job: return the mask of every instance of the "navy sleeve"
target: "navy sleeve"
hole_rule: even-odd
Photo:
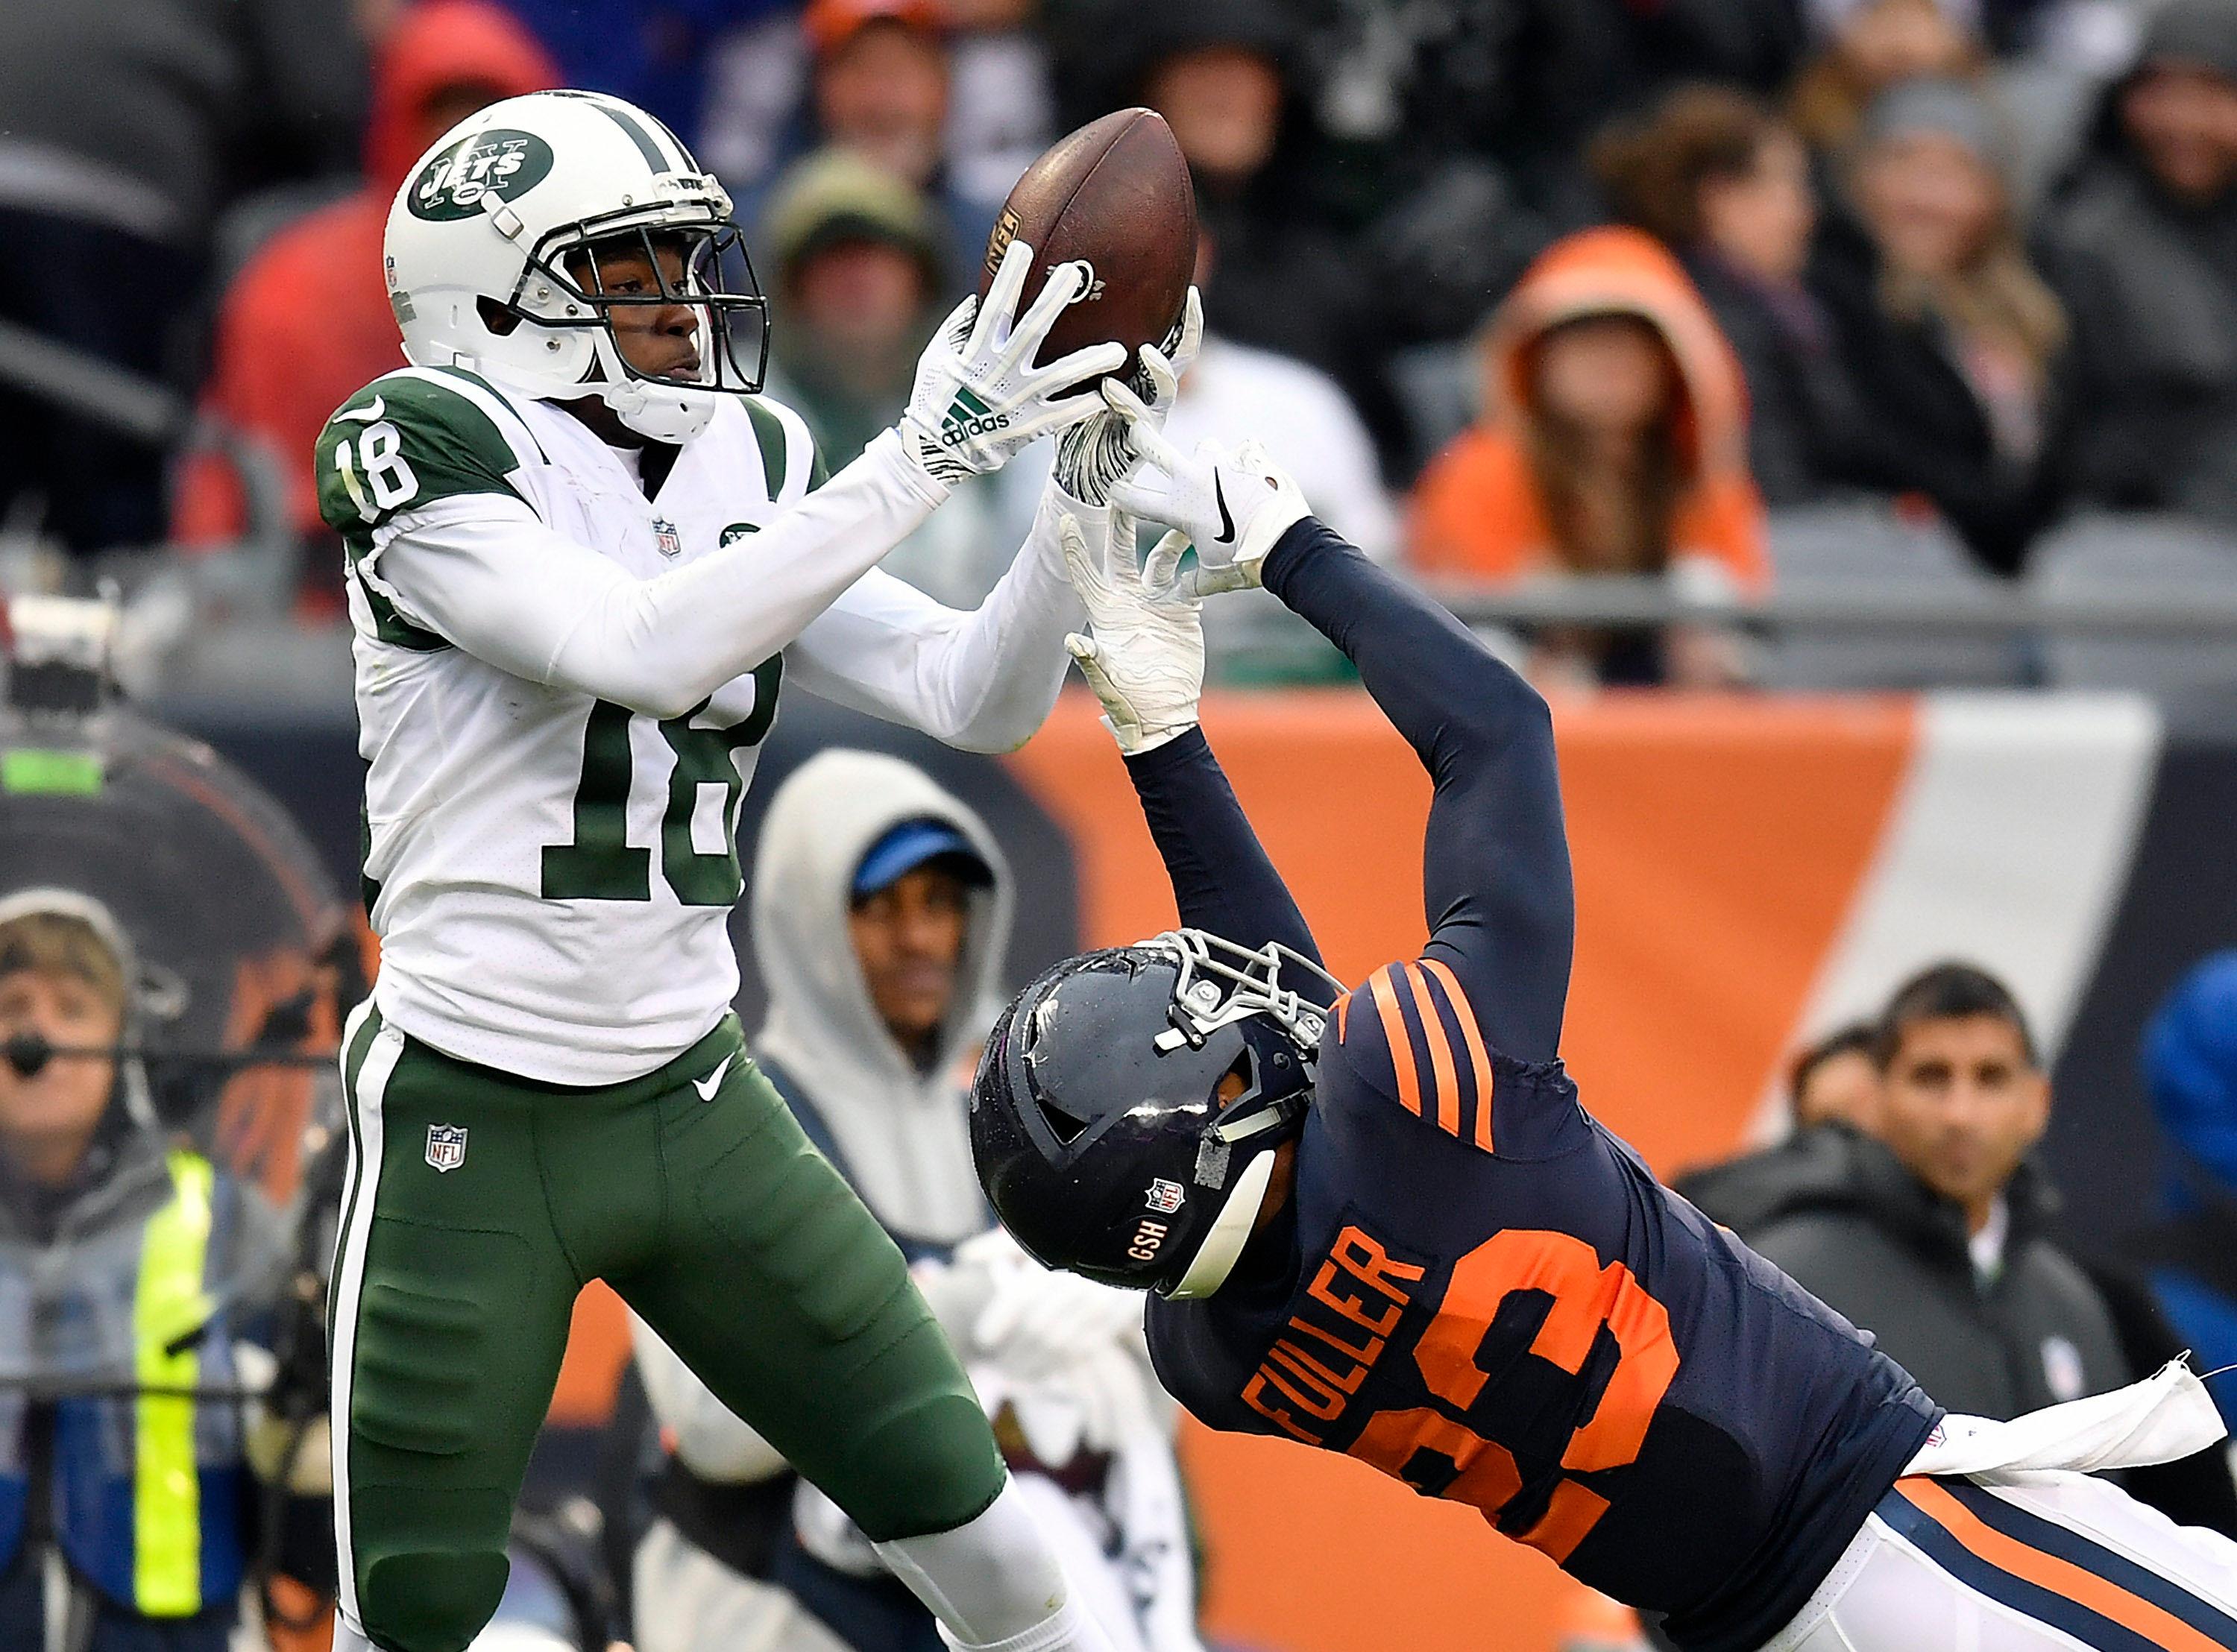
[[[1125,762],[1148,826],[1171,880],[1181,923],[1255,951],[1276,941],[1319,963],[1319,955],[1310,929],[1284,883],[1267,856],[1198,727]],[[1325,1004],[1326,994],[1315,983],[1303,983],[1300,989]]]
[[[1316,520],[1307,517],[1285,534],[1265,561],[1264,584],[1350,657],[1386,717],[1415,749],[1435,783],[1423,855],[1426,915],[1432,936],[1422,955],[1450,968],[1492,1044],[1521,1061],[1550,1060],[1558,1051],[1574,944],[1574,896],[1549,712],[1542,698],[1442,608],[1373,563]]]

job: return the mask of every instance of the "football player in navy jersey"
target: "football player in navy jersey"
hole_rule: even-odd
[[[1356,1456],[1426,1494],[1473,1504],[1500,1533],[1542,1550],[1578,1579],[1652,1615],[1685,1652],[2016,1652],[2046,1647],[2237,1649],[2237,1543],[2168,1522],[2081,1470],[2167,1459],[2220,1438],[2222,1426],[2197,1379],[2179,1365],[2133,1388],[2002,1425],[1950,1416],[1853,1326],[1675,1195],[1585,1109],[1557,1057],[1574,927],[1571,878],[1547,707],[1462,626],[1311,519],[1298,488],[1250,447],[1184,456],[1138,425],[1139,464],[1116,503],[1175,529],[1138,570],[1124,518],[1105,545],[1069,530],[1067,551],[1092,628],[1070,645],[1105,710],[1178,899],[1179,931],[1067,959],[1027,986],[999,1022],[976,1082],[971,1124],[980,1176],[1004,1222],[1044,1262],[1149,1291],[1149,1339],[1159,1379],[1202,1421]],[[1198,596],[1262,583],[1341,648],[1435,783],[1423,854],[1428,943],[1347,992],[1321,966],[1310,929],[1244,817],[1196,721],[1203,663]]]

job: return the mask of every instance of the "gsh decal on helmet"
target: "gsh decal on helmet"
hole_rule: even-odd
[[[541,137],[518,129],[495,128],[465,137],[432,157],[412,184],[406,199],[412,215],[435,222],[468,218],[483,211],[485,197],[505,201],[516,198],[550,174],[554,159],[552,149]]]

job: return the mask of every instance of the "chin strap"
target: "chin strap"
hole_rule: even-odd
[[[1244,1169],[1181,1280],[1165,1295],[1171,1300],[1199,1300],[1215,1293],[1228,1277],[1257,1224],[1278,1156],[1276,1150],[1261,1151]]]

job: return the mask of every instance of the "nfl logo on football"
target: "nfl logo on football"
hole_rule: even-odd
[[[426,1162],[439,1172],[447,1173],[462,1166],[465,1156],[468,1131],[466,1128],[441,1124],[431,1124],[428,1129],[425,1155]]]
[[[663,518],[655,517],[653,523],[657,549],[663,558],[673,559],[680,554],[683,548],[679,531],[676,525]]]
[[[1176,1213],[1184,1201],[1184,1190],[1181,1185],[1167,1179],[1158,1178],[1152,1181],[1146,1193],[1147,1204],[1151,1210],[1166,1214]]]

